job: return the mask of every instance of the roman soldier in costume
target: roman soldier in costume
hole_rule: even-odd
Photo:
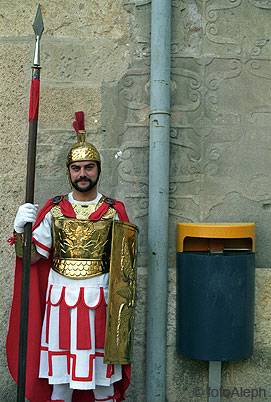
[[[19,330],[18,326],[20,306],[21,254],[24,225],[28,222],[33,222],[33,249],[31,257],[30,301],[29,314],[27,362],[26,396],[30,402],[88,402],[101,401],[118,402],[122,401],[130,380],[130,358],[133,327],[136,271],[136,227],[130,224],[123,204],[99,193],[97,187],[101,170],[101,161],[99,153],[94,146],[86,141],[83,112],[77,112],[74,124],[78,137],[78,142],[69,149],[66,163],[68,178],[73,191],[64,196],[57,196],[48,201],[38,214],[36,206],[28,203],[20,206],[14,222],[15,234],[11,242],[15,243],[17,262],[15,285],[9,331],[7,341],[7,352],[9,368],[15,381],[17,377],[17,361]]]

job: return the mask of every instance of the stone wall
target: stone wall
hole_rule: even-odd
[[[256,222],[256,251],[257,255],[256,292],[255,353],[247,360],[222,364],[222,383],[223,387],[264,388],[267,394],[253,400],[270,401],[270,355],[271,351],[270,310],[271,253],[269,245],[271,216],[270,172],[271,76],[271,6],[267,0],[172,0],[172,111],[170,197],[170,238],[168,324],[167,387],[167,402],[205,401],[208,377],[207,363],[194,361],[177,356],[175,350],[175,253],[176,223],[204,221],[213,222]],[[140,229],[138,296],[132,384],[127,394],[127,402],[145,401],[145,307],[147,264],[146,260],[148,197],[148,131],[150,40],[150,0],[54,1],[45,0],[41,3],[45,29],[42,39],[41,62],[41,90],[35,200],[40,206],[50,197],[68,191],[64,165],[67,148],[75,141],[72,126],[75,110],[85,110],[88,137],[101,151],[103,160],[101,191],[124,201],[131,219]],[[1,143],[1,234],[2,238],[1,281],[7,285],[1,287],[1,333],[6,335],[13,282],[13,251],[5,242],[12,232],[12,224],[18,205],[24,201],[29,93],[34,41],[32,26],[38,2],[2,0],[0,14],[0,47],[2,55],[0,63]],[[16,388],[8,373],[4,348],[5,338],[1,336],[0,402],[15,401]],[[196,397],[192,392],[198,386],[204,390],[202,397]]]

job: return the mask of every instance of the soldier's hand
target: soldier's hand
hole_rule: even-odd
[[[14,228],[17,233],[23,233],[25,224],[30,222],[33,223],[36,221],[37,215],[37,205],[31,204],[32,203],[27,203],[22,205],[21,205],[18,210],[14,223]]]

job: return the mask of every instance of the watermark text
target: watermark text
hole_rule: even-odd
[[[235,387],[229,388],[220,387],[219,389],[209,387],[206,388],[197,387],[193,389],[193,395],[196,397],[200,397],[204,396],[209,397],[216,397],[220,396],[228,399],[241,398],[247,398],[251,400],[258,398],[264,398],[267,394],[265,389],[260,387],[256,388]]]

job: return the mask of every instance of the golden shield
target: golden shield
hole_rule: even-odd
[[[137,248],[138,230],[135,225],[121,221],[114,221],[113,223],[110,268],[109,293],[107,316],[105,345],[104,356],[104,362],[108,364],[129,364],[131,359],[131,354],[132,350],[135,310],[136,279],[137,275],[136,267],[137,259]]]

